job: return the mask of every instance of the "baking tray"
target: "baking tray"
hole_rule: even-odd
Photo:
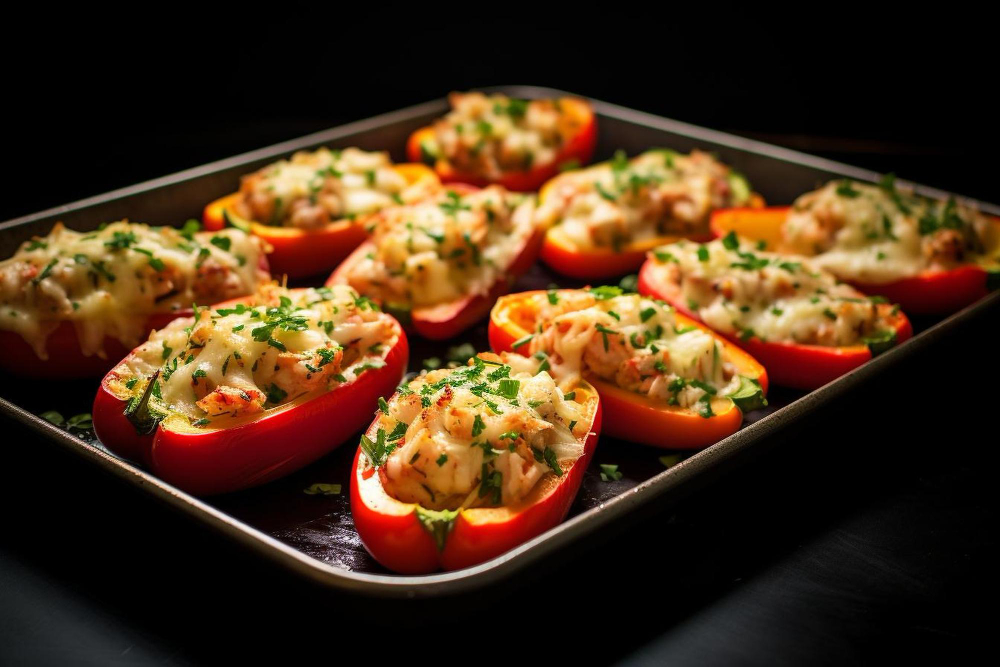
[[[35,416],[53,408],[66,416],[89,411],[97,380],[64,382],[54,392],[51,384],[0,377],[0,412],[117,477],[285,568],[327,588],[372,597],[433,597],[465,593],[502,582],[506,578],[595,538],[651,503],[669,504],[765,449],[815,410],[831,405],[861,385],[1000,303],[999,292],[946,319],[915,319],[915,337],[819,390],[807,393],[772,387],[769,407],[750,413],[740,431],[668,468],[658,458],[669,452],[603,437],[568,518],[563,524],[491,561],[460,571],[420,576],[400,576],[385,571],[367,555],[353,528],[347,492],[354,441],[301,471],[258,489],[202,499],[186,494],[111,453],[88,434],[73,435]],[[447,110],[447,100],[441,99],[350,124],[0,224],[0,257],[9,257],[26,238],[47,232],[57,219],[78,230],[91,230],[102,222],[123,218],[157,224],[176,224],[199,215],[205,203],[236,189],[241,175],[296,151],[327,145],[389,151],[401,161],[407,136]],[[657,145],[685,151],[695,148],[710,150],[745,175],[770,204],[784,204],[831,178],[844,177],[873,182],[879,174],[767,144],[592,100],[600,121],[596,160],[609,158],[619,147],[632,154]],[[418,370],[424,358],[445,356],[448,346],[470,341],[480,350],[487,349],[485,323],[446,345],[412,338],[410,370]],[[580,286],[537,265],[516,285],[515,290]],[[525,98],[562,96],[564,91],[526,86],[504,86],[488,90]],[[315,482],[342,483],[345,492],[338,496],[309,496],[302,491]],[[598,464],[617,463],[624,478],[614,482],[601,481]],[[918,185],[918,192],[939,198],[949,193]],[[986,211],[998,215],[1000,207],[976,202]]]

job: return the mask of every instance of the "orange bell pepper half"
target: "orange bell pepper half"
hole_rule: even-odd
[[[379,563],[392,571],[404,574],[422,574],[442,570],[454,570],[469,567],[494,558],[556,526],[563,521],[580,487],[586,470],[594,453],[602,426],[602,407],[597,391],[582,381],[575,389],[579,402],[589,401],[592,421],[584,442],[584,452],[562,476],[541,481],[529,495],[515,506],[486,507],[449,511],[430,511],[416,504],[398,501],[385,491],[379,475],[362,463],[360,446],[355,456],[351,481],[351,509],[355,526],[364,546]],[[376,418],[365,434],[375,440],[378,423]]]
[[[673,449],[691,449],[707,447],[737,431],[743,422],[743,411],[730,398],[716,398],[712,402],[713,417],[703,417],[695,410],[676,406],[620,388],[612,383],[589,374],[586,379],[600,394],[604,415],[603,432],[612,436],[657,447]],[[514,344],[537,330],[537,315],[534,304],[535,296],[547,294],[543,291],[530,291],[506,296],[498,300],[491,313],[488,334],[491,347],[495,352],[515,351]],[[722,347],[724,357],[736,367],[737,373],[757,381],[764,396],[768,389],[768,374],[764,367],[747,353],[698,322],[679,314],[676,319],[681,327],[696,326],[716,338]],[[571,290],[560,290],[556,293],[564,293]]]
[[[914,276],[883,283],[870,283],[843,278],[866,294],[880,295],[899,305],[905,311],[912,314],[951,314],[986,296],[991,290],[1000,287],[1000,275],[977,264],[970,263],[945,271],[924,271]],[[768,250],[783,252],[782,228],[790,207],[772,207],[757,210],[744,208],[722,209],[713,213],[710,224],[713,235],[720,238],[733,231],[739,236],[752,240],[766,242]],[[994,223],[1000,225],[1000,219],[994,218]]]
[[[498,184],[509,190],[520,192],[532,192],[558,173],[565,164],[587,164],[591,158],[596,145],[597,135],[596,116],[587,101],[575,98],[560,98],[559,102],[562,109],[574,118],[577,132],[568,138],[554,160],[547,163],[534,165],[528,170],[506,172],[498,179],[488,179],[475,174],[458,172],[445,158],[431,156],[424,146],[434,144],[434,130],[430,126],[419,129],[410,136],[407,145],[407,160],[431,164],[443,183],[462,183],[482,187],[492,184]]]
[[[385,366],[367,370],[350,383],[328,390],[312,391],[290,402],[250,416],[224,428],[201,428],[164,420],[150,433],[140,433],[125,414],[128,403],[111,391],[109,383],[116,377],[114,368],[107,374],[99,387],[92,409],[95,434],[113,453],[146,464],[159,478],[192,494],[213,495],[256,486],[286,475],[316,460],[341,444],[361,428],[379,399],[391,394],[405,373],[409,354],[408,340],[397,322],[398,339],[384,358]],[[219,304],[212,309],[231,307],[253,301],[244,297]]]
[[[879,353],[912,337],[912,326],[905,314],[895,306],[886,303],[877,305],[879,314],[889,322],[893,333],[890,339],[839,347],[783,342],[762,341],[755,336],[745,341],[734,335],[720,334],[746,351],[767,368],[770,378],[779,385],[808,390],[817,388],[862,365]],[[654,259],[648,259],[641,269],[638,278],[639,293],[667,301],[678,311],[700,322],[698,316],[688,308],[677,286],[667,281]]]
[[[322,228],[314,230],[305,230],[293,227],[273,226],[240,218],[232,209],[241,193],[234,193],[214,201],[206,206],[203,215],[204,228],[213,232],[229,225],[240,227],[266,240],[274,248],[269,257],[272,272],[277,276],[286,275],[292,279],[312,276],[330,270],[366,239],[365,223],[370,216],[334,221]],[[410,186],[420,183],[427,183],[428,187],[435,187],[439,181],[432,171],[422,164],[403,164],[393,165],[393,169],[402,175]]]

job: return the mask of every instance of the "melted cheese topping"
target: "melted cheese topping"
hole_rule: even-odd
[[[255,305],[201,310],[197,318],[181,318],[155,333],[115,369],[118,378],[110,387],[120,399],[135,400],[142,395],[152,375],[159,370],[149,407],[156,413],[185,421],[195,426],[224,427],[230,420],[280,406],[307,394],[327,391],[352,382],[365,371],[385,365],[384,357],[395,344],[399,335],[397,323],[347,286],[290,290],[268,283],[256,294]]]
[[[879,313],[876,300],[866,298],[847,284],[839,284],[835,277],[805,258],[758,251],[732,234],[724,239],[705,244],[683,241],[657,248],[653,254],[665,283],[678,286],[680,298],[710,327],[721,332],[747,338],[755,336],[765,341],[840,346],[856,345],[892,330]]]
[[[619,288],[602,287],[593,290],[555,291],[533,296],[538,326],[537,332],[526,345],[535,358],[546,360],[562,387],[583,375],[591,373],[622,388],[687,408],[697,406],[707,416],[711,416],[711,401],[738,392],[741,381],[723,346],[710,334],[694,326],[678,326],[673,308],[663,302],[632,294],[622,295]]]
[[[968,261],[995,265],[1000,263],[1000,226],[974,208],[956,203],[954,199],[940,201],[916,196],[910,191],[896,188],[891,177],[878,186],[848,181],[832,182],[797,199],[782,229],[784,243],[793,251],[807,255],[815,255],[812,262],[843,279],[873,283],[889,282],[930,270],[948,270]]]
[[[319,228],[341,219],[349,219],[373,213],[390,206],[416,200],[425,195],[425,185],[410,186],[404,176],[395,170],[387,153],[362,151],[356,148],[333,150],[324,147],[312,152],[295,153],[290,160],[281,160],[243,178],[240,190],[240,197],[235,206],[236,212],[243,217],[266,224],[307,229]]]
[[[485,355],[472,359],[467,367],[427,372],[402,387],[379,415],[379,434],[376,442],[362,440],[368,466],[373,464],[368,452],[375,446],[381,480],[386,492],[400,501],[418,503],[428,509],[454,509],[484,506],[513,505],[523,499],[547,476],[562,476],[582,454],[593,416],[585,406],[563,393],[548,373],[538,371],[536,361],[515,355]]]
[[[217,232],[185,232],[169,227],[156,227],[120,221],[93,232],[76,232],[57,223],[49,235],[24,243],[14,256],[0,263],[0,329],[16,331],[33,346],[40,359],[46,359],[46,338],[63,320],[74,324],[84,354],[104,356],[104,338],[109,335],[131,349],[149,332],[146,326],[150,314],[175,312],[190,307],[192,303],[209,303],[251,293],[270,276],[259,266],[265,249],[262,241],[233,228]]]
[[[481,93],[452,93],[449,97],[453,110],[434,124],[434,139],[422,146],[424,157],[431,162],[442,156],[459,172],[475,174],[491,179],[499,178],[506,172],[528,170],[534,166],[552,163],[566,142],[579,131],[578,119],[562,111],[557,100],[519,100],[500,95],[487,96]]]
[[[617,250],[629,244],[668,235],[706,234],[710,214],[715,208],[746,205],[752,193],[745,179],[707,153],[694,151],[688,156],[665,150],[653,150],[628,160],[620,150],[613,161],[562,174],[551,183],[538,210],[539,223],[545,226],[560,224],[567,237],[578,247],[609,247]]]
[[[484,294],[501,278],[535,231],[533,220],[534,198],[508,192],[499,186],[492,186],[462,196],[448,190],[411,206],[388,209],[376,218],[372,240],[376,247],[375,251],[350,268],[345,279],[361,293],[398,308],[421,307],[454,301],[467,295]]]

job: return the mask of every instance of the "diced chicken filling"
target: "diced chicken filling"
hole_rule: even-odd
[[[369,215],[384,208],[416,200],[427,194],[427,185],[422,183],[410,184],[404,176],[395,169],[387,153],[362,151],[356,148],[333,150],[324,147],[312,152],[298,152],[288,160],[282,160],[243,177],[235,212],[243,218],[271,225],[317,230],[335,221]]]
[[[548,479],[562,477],[582,454],[593,416],[583,398],[563,393],[548,373],[537,371],[537,362],[517,355],[482,355],[471,360],[466,367],[428,372],[403,386],[379,415],[377,439],[361,439],[367,466],[376,465],[384,488],[394,498],[435,510],[516,505]]]
[[[470,294],[485,294],[506,271],[534,233],[533,198],[508,192],[499,186],[491,186],[465,195],[449,190],[410,206],[389,209],[376,216],[372,239],[376,250],[350,268],[345,280],[361,293],[396,307],[411,308],[450,302]]]
[[[989,262],[996,264],[1000,258],[1000,233],[994,220],[972,207],[957,203],[954,198],[943,201],[917,196],[912,191],[897,187],[890,176],[877,186],[845,180],[832,182],[797,199],[782,229],[784,243],[790,250],[813,257],[814,265],[830,271],[842,279],[876,283],[887,282],[915,275],[924,271],[947,270],[968,262]]]
[[[581,170],[564,173],[553,182],[537,212],[538,221],[545,226],[559,224],[569,240],[579,247],[621,249],[630,244],[668,235],[685,236],[707,233],[710,213],[716,208],[747,205],[751,197],[751,191],[745,179],[709,154],[695,150],[689,156],[666,150],[653,150],[629,160],[620,150],[612,161]]]
[[[84,355],[104,355],[104,337],[116,338],[127,347],[134,347],[149,333],[145,326],[151,314],[176,312],[197,303],[209,303],[251,293],[271,276],[260,265],[266,249],[260,240],[233,228],[217,232],[196,232],[119,221],[92,232],[76,232],[57,223],[49,235],[25,242],[14,256],[0,263],[0,328],[20,333],[34,348],[40,358],[46,359],[46,338],[62,322],[69,321],[75,326]]]
[[[474,174],[490,179],[500,178],[506,172],[530,170],[533,166],[549,164],[557,158],[559,152],[569,139],[580,130],[578,118],[563,111],[558,101],[549,99],[528,101],[474,92],[470,93],[452,93],[449,97],[453,110],[434,124],[434,138],[422,147],[425,159],[432,162],[439,157],[445,158],[457,172]]]
[[[269,283],[258,292],[253,305],[201,310],[195,318],[180,318],[157,332],[114,370],[118,378],[114,389],[123,399],[136,400],[144,394],[150,379],[158,371],[150,400],[150,411],[163,416],[176,415],[199,427],[225,425],[223,420],[254,414],[288,403],[305,394],[329,390],[353,382],[360,374],[385,365],[385,356],[397,341],[398,327],[393,320],[347,286],[290,290]]]
[[[589,290],[553,290],[533,297],[538,326],[537,331],[528,341],[519,341],[563,383],[591,373],[624,389],[686,408],[694,408],[711,417],[711,401],[737,392],[741,386],[741,380],[725,349],[712,335],[697,327],[680,325],[672,308],[660,301],[621,292],[619,288],[601,287]]]
[[[834,276],[802,257],[765,252],[731,234],[727,238],[704,244],[683,241],[657,248],[653,253],[663,282],[676,288],[680,299],[712,329],[746,339],[754,337],[771,342],[789,342],[830,346],[846,346],[864,343],[890,335],[892,328],[886,319],[886,309],[880,306],[881,299],[866,298],[850,286],[838,283]]]

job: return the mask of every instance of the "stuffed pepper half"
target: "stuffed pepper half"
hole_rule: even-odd
[[[105,376],[93,407],[94,432],[111,451],[146,464],[164,480],[195,494],[222,493],[261,484],[300,468],[328,452],[362,427],[379,399],[391,393],[405,371],[408,355],[407,339],[397,321],[346,286],[289,290],[270,284],[255,296],[199,310],[194,317],[177,319],[151,336]]]
[[[629,160],[622,151],[617,152],[613,160],[585,169],[565,172],[547,183],[541,191],[537,216],[539,225],[548,229],[541,256],[555,271],[581,279],[602,279],[638,270],[650,248],[681,238],[707,240],[710,236],[708,225],[710,213],[716,208],[738,206],[760,206],[764,202],[752,192],[746,179],[708,153],[697,151],[685,156],[670,150],[651,150]]]
[[[498,185],[480,189],[458,185],[411,206],[388,209],[375,218],[372,238],[357,248],[331,276],[328,284],[347,283],[411,324],[414,331],[427,338],[439,340],[451,338],[486,316],[497,297],[509,291],[511,285],[534,263],[542,237],[533,220],[534,197],[509,192]]]
[[[764,252],[733,234],[706,244],[682,241],[655,249],[639,274],[639,292],[668,301],[681,312],[698,319],[744,348],[766,367],[771,380],[778,384],[807,389],[819,387],[869,360],[872,356],[909,338],[913,331],[906,316],[882,297],[867,297],[804,258]]]
[[[713,230],[719,237],[733,231],[747,238],[765,241],[770,249],[811,256],[813,264],[868,293],[883,295],[911,313],[947,314],[970,304],[1000,286],[1000,219],[980,213],[975,207],[958,203],[955,199],[937,200],[915,195],[911,190],[897,186],[891,174],[875,185],[845,180],[832,182],[797,199],[793,206],[752,211],[738,209],[716,212],[712,221]]]
[[[336,149],[321,148],[315,151],[297,153],[288,160],[281,160],[243,177],[239,191],[209,204],[204,211],[205,228],[216,230],[228,225],[240,227],[266,240],[274,248],[269,260],[275,275],[287,275],[293,278],[315,275],[330,270],[365,239],[367,218],[385,208],[418,200],[440,187],[438,179],[427,167],[419,164],[393,164],[386,153],[362,151],[356,148]]]
[[[356,528],[366,548],[384,566],[397,572],[413,574],[471,566],[499,555],[560,523],[568,512],[596,446],[601,423],[600,401],[594,389],[581,380],[565,393],[535,359],[512,355],[482,354],[463,368],[431,371],[401,386],[391,399],[381,405],[356,454],[351,484],[351,506]]]
[[[491,184],[498,184],[515,191],[534,191],[562,169],[586,164],[591,158],[596,142],[596,118],[589,104],[578,98],[541,99],[529,101],[473,92],[469,93],[452,93],[449,97],[453,110],[433,125],[414,132],[408,143],[408,158],[414,162],[422,161],[432,166],[443,182],[459,182],[482,187]]]
[[[617,287],[601,287],[592,289],[535,291],[501,297],[491,313],[489,337],[494,351],[511,350],[531,355],[565,387],[582,377],[595,387],[601,396],[604,415],[604,434],[664,448],[696,448],[708,446],[739,429],[743,412],[766,405],[767,372],[744,351],[660,301],[635,294],[623,294]]]
[[[58,223],[48,235],[25,242],[14,256],[0,263],[0,369],[20,375],[41,378],[74,378],[100,375],[155,329],[189,312],[193,303],[204,304],[253,293],[260,284],[270,279],[265,253],[266,244],[237,230],[199,233],[195,222],[183,230],[119,221],[92,232],[75,232]]]

